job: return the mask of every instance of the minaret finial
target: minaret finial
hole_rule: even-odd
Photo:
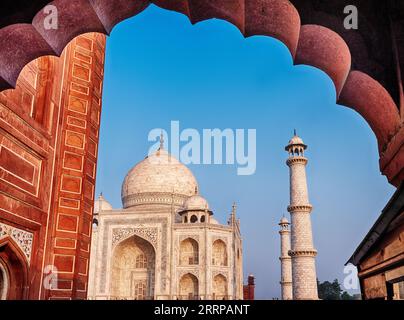
[[[297,136],[297,133],[295,128],[294,131],[294,136]]]
[[[237,203],[233,202],[232,208],[229,221],[228,222],[229,225],[234,226],[236,225],[236,204]]]
[[[236,211],[237,207],[236,202],[233,202],[232,209],[232,215],[236,215]]]

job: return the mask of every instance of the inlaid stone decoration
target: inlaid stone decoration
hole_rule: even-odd
[[[158,229],[156,228],[147,228],[142,227],[138,228],[114,228],[113,230],[112,241],[113,246],[114,246],[118,243],[132,236],[133,235],[137,235],[149,241],[155,248],[157,247]]]
[[[30,263],[30,258],[31,258],[33,238],[34,238],[33,233],[23,230],[4,224],[5,223],[0,223],[0,239],[1,239],[8,236],[15,241],[15,242],[23,252],[27,259],[28,263]]]

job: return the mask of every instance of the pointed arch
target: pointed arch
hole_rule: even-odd
[[[5,271],[7,275],[7,287],[6,298],[10,300],[17,300],[26,299],[28,294],[28,271],[29,269],[28,262],[23,252],[11,237],[8,236],[0,239],[0,260]]]
[[[213,278],[213,282],[212,286],[213,290],[213,299],[216,300],[227,300],[228,298],[228,283],[227,279],[223,274],[219,273]]]
[[[188,238],[180,242],[180,265],[198,265],[199,263],[199,246],[198,242],[194,239],[192,238]]]
[[[218,239],[213,242],[212,249],[212,265],[217,266],[228,266],[228,258],[227,247],[226,243],[222,240]]]
[[[197,300],[199,297],[199,281],[197,277],[191,273],[187,273],[181,277],[179,283],[179,295],[180,299],[185,300]]]

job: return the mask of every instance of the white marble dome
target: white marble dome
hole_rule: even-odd
[[[207,200],[198,194],[194,194],[194,195],[190,197],[185,201],[183,206],[183,210],[210,210]]]
[[[173,195],[175,195],[176,201],[183,203],[185,199],[195,194],[195,191],[198,187],[197,181],[191,171],[184,165],[171,155],[164,149],[159,150],[147,157],[132,168],[125,177],[122,187],[121,195],[124,209],[135,205],[149,203],[158,203],[169,204]]]

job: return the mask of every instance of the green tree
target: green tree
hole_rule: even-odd
[[[317,278],[318,292],[319,299],[326,300],[352,300],[355,298],[354,297],[350,295],[345,291],[342,290],[340,285],[337,279],[336,278],[333,282],[325,281],[321,283],[320,283]]]
[[[355,299],[354,296],[349,294],[348,292],[344,291],[341,295],[341,300],[353,300]]]
[[[337,279],[336,278],[333,282],[325,281],[321,283],[317,280],[318,282],[318,294],[320,299],[325,300],[340,300],[341,296],[342,290],[339,283]]]

